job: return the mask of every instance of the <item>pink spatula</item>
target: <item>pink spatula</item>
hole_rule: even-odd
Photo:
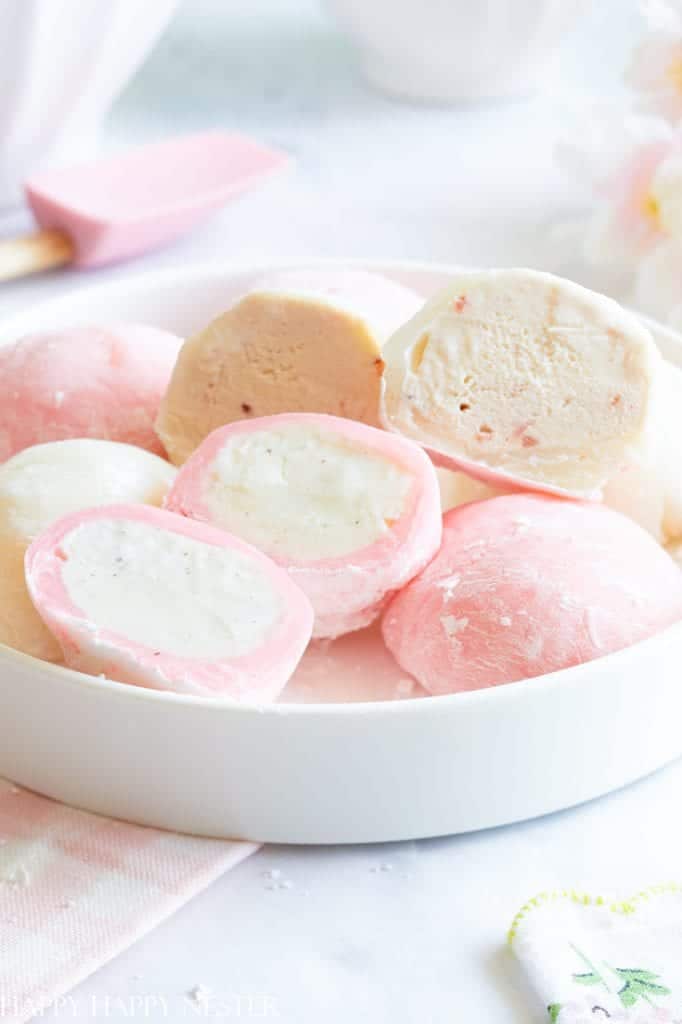
[[[180,236],[225,203],[288,162],[284,153],[265,147],[244,136],[213,132],[169,139],[78,166],[41,172],[25,183],[26,197],[41,230],[32,235],[0,242],[0,281],[66,265],[90,268],[131,258]]]

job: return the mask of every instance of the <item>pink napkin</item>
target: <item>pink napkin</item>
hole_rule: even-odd
[[[25,1022],[156,925],[211,882],[257,849],[257,844],[197,838],[124,823],[75,810],[0,780],[0,1021]]]

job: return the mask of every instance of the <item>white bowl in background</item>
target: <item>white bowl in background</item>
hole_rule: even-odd
[[[283,703],[258,707],[146,690],[76,673],[0,646],[0,774],[41,793],[89,810],[149,825],[212,836],[295,843],[367,842],[434,836],[500,825],[567,807],[629,783],[682,755],[682,622],[645,642],[586,664],[532,680],[448,696],[394,699],[405,692],[405,679],[373,631],[355,634],[305,656]],[[274,268],[206,267],[140,275],[119,283],[92,287],[0,323],[0,343],[7,343],[28,330],[82,321],[130,319],[149,322],[181,334],[192,332],[223,310],[246,283]],[[429,295],[459,268],[407,263],[363,264]],[[682,337],[650,323],[664,355],[682,366]]]
[[[338,21],[359,46],[366,77],[378,88],[393,95],[437,102],[448,102],[526,94],[538,87],[566,31],[592,0],[405,0],[326,0]]]
[[[21,184],[28,175],[44,165],[82,157],[91,151],[101,122],[112,103],[145,58],[173,14],[179,0],[107,0],[101,3],[96,0],[0,0],[0,206],[18,202]]]

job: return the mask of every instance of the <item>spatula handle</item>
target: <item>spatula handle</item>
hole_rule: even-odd
[[[45,230],[37,233],[9,240],[0,240],[0,282],[40,272],[67,264],[71,261],[74,253],[73,243],[64,233],[54,230]]]

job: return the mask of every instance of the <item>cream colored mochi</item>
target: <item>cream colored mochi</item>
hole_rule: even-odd
[[[509,483],[569,493],[575,496],[595,495],[610,478],[648,445],[655,381],[663,363],[646,327],[611,300],[552,275],[529,270],[496,270],[459,274],[387,342],[382,352],[385,361],[383,411],[384,425],[427,446],[453,469],[465,469],[498,487]]]
[[[662,486],[654,466],[644,464],[639,460],[620,470],[603,488],[603,504],[621,513],[640,525],[660,543],[665,542],[664,523],[665,497]],[[436,472],[440,490],[441,506],[443,513],[471,502],[509,494],[518,493],[518,488],[511,486],[493,486],[463,472],[450,470],[444,467],[437,467]]]
[[[24,557],[29,544],[54,521],[67,514],[89,507],[120,503],[161,504],[176,472],[166,461],[147,451],[125,444],[100,440],[81,439],[47,443],[25,449],[0,466],[0,642],[43,660],[62,661],[61,649],[36,612],[27,591],[24,572]]]
[[[382,369],[381,347],[387,337],[418,310],[424,301],[416,293],[379,275],[357,271],[291,271],[267,278],[183,346],[157,419],[156,430],[173,463],[182,464],[212,430],[235,421],[282,413],[305,412],[326,413],[378,426]]]
[[[662,360],[654,384],[649,430],[642,450],[632,453],[628,462],[609,479],[602,490],[604,503],[633,519],[663,544],[682,538],[682,370]]]
[[[658,380],[658,393],[654,408],[650,445],[646,466],[649,475],[654,477],[658,485],[657,491],[650,487],[651,493],[656,493],[662,503],[662,536],[667,541],[682,538],[682,370],[665,362]],[[643,486],[648,486],[646,479]]]
[[[443,513],[460,506],[474,501],[483,500],[510,492],[504,488],[496,488],[464,473],[451,470],[444,467],[435,467],[440,493],[441,509]]]

